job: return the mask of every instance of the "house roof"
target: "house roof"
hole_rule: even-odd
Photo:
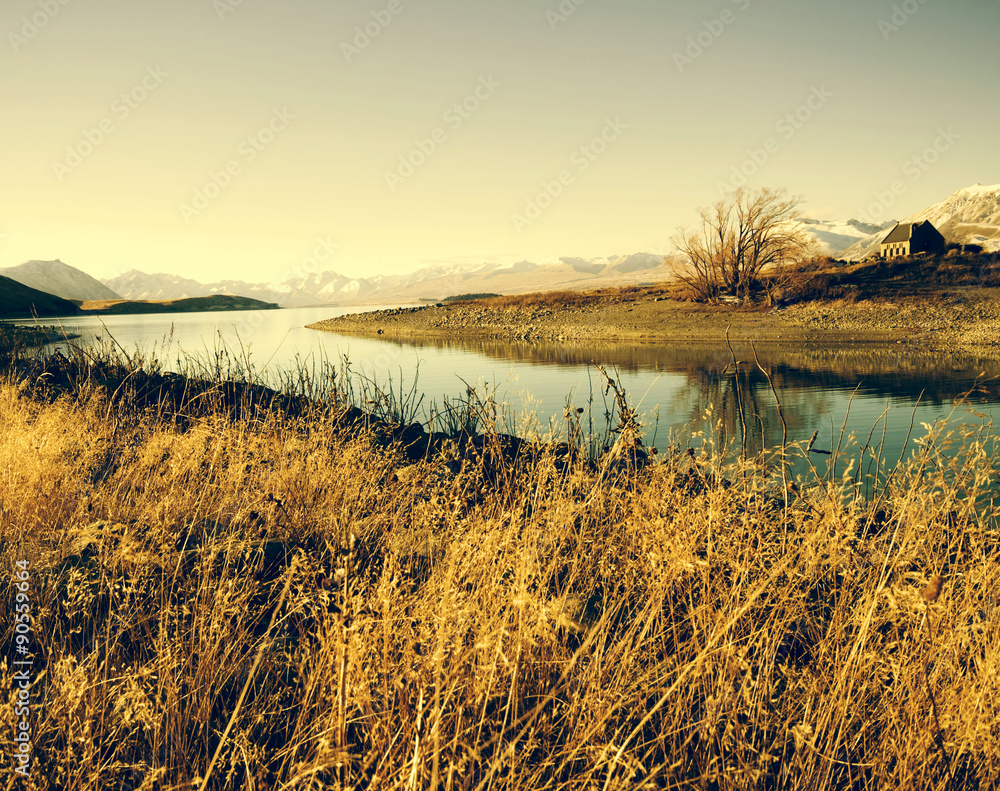
[[[911,239],[912,231],[914,224],[910,223],[902,223],[896,225],[883,240],[881,244],[887,244],[908,241]]]
[[[896,225],[882,241],[881,244],[888,244],[909,241],[912,239],[914,233],[917,229],[921,229],[924,234],[929,231],[933,231],[937,236],[941,235],[929,220],[925,220],[914,223],[901,223]]]

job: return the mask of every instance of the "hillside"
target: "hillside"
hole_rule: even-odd
[[[906,222],[931,221],[949,241],[965,244],[979,244],[989,251],[1000,251],[1000,184],[985,187],[979,184],[957,191],[945,201],[908,217]]]
[[[277,304],[241,297],[224,295],[196,297],[173,300],[140,301],[118,300],[102,300],[82,301],[81,308],[85,314],[132,314],[177,313],[225,311],[268,310],[279,309]]]
[[[80,312],[78,307],[67,300],[24,285],[8,277],[0,276],[0,318],[29,318],[33,316],[48,317],[74,315]]]
[[[928,220],[938,229],[949,243],[962,244],[979,244],[988,252],[1000,251],[1000,185],[985,186],[977,185],[960,189],[939,203],[912,214],[899,222],[910,223]],[[840,254],[841,258],[851,261],[859,261],[878,253],[879,246],[888,231],[880,230],[863,238]]]
[[[17,266],[0,270],[0,274],[31,288],[69,300],[121,299],[121,296],[96,279],[76,268],[68,265],[59,260],[49,261],[41,261],[33,260]]]

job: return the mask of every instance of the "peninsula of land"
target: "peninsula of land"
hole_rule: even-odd
[[[714,304],[687,299],[680,284],[663,284],[586,292],[557,292],[441,302],[424,307],[400,308],[343,316],[308,325],[313,329],[356,335],[377,335],[395,339],[443,336],[508,340],[659,342],[712,341],[730,337],[764,342],[869,343],[917,343],[923,345],[1000,347],[1000,286],[983,284],[982,275],[962,262],[951,262],[952,272],[928,271],[928,263],[899,261],[841,267],[827,272],[807,273],[770,304]]]
[[[811,301],[783,307],[765,308],[701,304],[642,294],[624,295],[611,299],[601,295],[581,295],[575,304],[526,303],[519,305],[498,305],[496,300],[480,300],[425,307],[392,309],[337,317],[309,325],[313,329],[356,335],[378,335],[396,339],[425,336],[458,336],[510,340],[589,340],[643,342],[707,341],[724,339],[729,328],[731,336],[766,342],[907,342],[998,346],[1000,342],[1000,289],[959,288],[922,296],[911,295],[850,302]]]

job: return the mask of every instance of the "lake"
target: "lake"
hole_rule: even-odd
[[[348,359],[355,381],[406,392],[415,385],[422,402],[418,419],[426,419],[430,407],[465,398],[468,385],[482,396],[492,392],[508,417],[507,430],[524,433],[533,426],[565,432],[566,407],[585,407],[584,427],[606,432],[605,412],[613,401],[595,364],[604,364],[638,407],[650,443],[665,451],[669,445],[743,443],[744,423],[748,453],[780,445],[783,427],[789,442],[806,442],[818,431],[814,449],[830,450],[852,434],[863,446],[870,434],[883,458],[893,463],[927,432],[922,426],[950,416],[956,425],[980,426],[1000,413],[1000,371],[995,360],[958,352],[932,353],[903,344],[827,347],[804,344],[766,344],[756,347],[761,366],[770,373],[774,391],[755,363],[750,343],[734,340],[738,374],[733,374],[732,357],[725,344],[660,343],[639,345],[508,342],[484,340],[428,339],[407,343],[344,336],[306,329],[308,323],[364,309],[319,307],[271,311],[76,317],[48,321],[82,337],[75,344],[111,337],[128,352],[138,349],[157,358],[166,369],[178,370],[182,358],[207,362],[224,349],[250,364],[263,380],[276,384],[292,368]],[[827,457],[817,454],[810,457],[821,467]]]

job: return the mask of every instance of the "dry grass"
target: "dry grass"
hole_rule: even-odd
[[[782,289],[787,296],[800,300],[830,301],[844,299],[854,302],[875,297],[891,297],[903,294],[923,294],[948,288],[971,286],[984,288],[1000,286],[1000,257],[996,254],[951,254],[947,255],[914,256],[854,263],[835,262],[828,257],[821,257],[771,275],[782,280]]]
[[[319,413],[298,420],[267,410],[241,416],[207,409],[180,423],[150,410],[138,413],[94,386],[50,402],[10,379],[0,386],[0,535],[5,568],[30,561],[35,658],[34,763],[30,783],[8,773],[4,788],[68,789],[321,788],[571,789],[942,788],[951,784],[943,744],[958,788],[991,788],[1000,784],[1000,613],[995,606],[1000,568],[995,513],[978,498],[997,474],[980,435],[965,437],[959,456],[942,451],[949,437],[935,435],[870,507],[817,484],[787,501],[761,470],[720,470],[716,459],[681,455],[635,472],[614,464],[565,466],[545,453],[507,475],[485,462],[429,459],[416,463]],[[13,691],[2,704],[4,753],[12,754]],[[0,584],[0,609],[13,612],[15,590],[7,577]],[[948,580],[930,604],[920,592],[936,574]],[[12,645],[13,625],[4,615],[3,644]],[[931,712],[931,689],[941,730],[940,742]],[[2,657],[9,678],[13,652]]]
[[[493,308],[511,309],[550,308],[555,309],[569,307],[579,307],[600,302],[596,292],[563,291],[536,292],[524,294],[516,294],[490,298],[482,301]]]
[[[687,287],[679,283],[666,282],[647,285],[596,289],[577,292],[567,290],[508,295],[481,300],[490,307],[505,309],[536,309],[541,308],[556,309],[618,304],[646,300],[657,297],[668,299],[685,299],[688,295]]]

